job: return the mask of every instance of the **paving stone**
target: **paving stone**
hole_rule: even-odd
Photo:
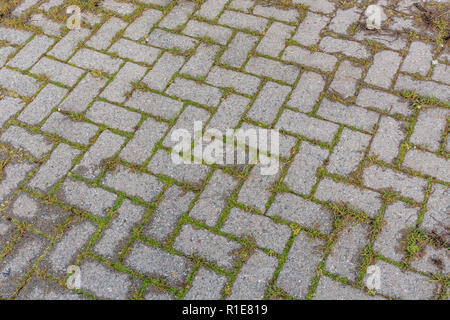
[[[305,194],[305,195],[309,194],[312,188],[316,183],[316,172],[319,167],[323,165],[329,154],[329,151],[320,147],[311,144],[307,142],[302,142],[299,153],[295,157],[289,169],[284,181],[289,188],[298,193]]]
[[[386,116],[382,116],[380,121],[378,125],[378,129],[371,144],[370,155],[375,155],[379,159],[389,163],[392,163],[396,159],[399,154],[400,146],[401,142],[406,138],[406,123],[402,122]]]
[[[18,229],[16,225],[12,222],[7,220],[0,220],[0,252],[4,252],[3,251],[10,243],[15,234],[17,233]]]
[[[247,72],[255,74],[262,76],[267,77],[286,82],[290,84],[294,83],[299,73],[298,67],[291,65],[286,64],[276,61],[261,57],[252,57],[247,63],[245,69]]]
[[[401,61],[401,57],[398,53],[391,51],[382,51],[375,54],[374,57],[373,63],[368,72],[365,79],[365,82],[374,85],[388,89],[391,85],[393,79],[400,65]]]
[[[45,88],[41,90],[37,96],[34,99],[25,109],[19,116],[17,119],[30,125],[38,125],[43,119],[49,115],[54,107],[58,106],[60,102],[67,93],[67,90],[56,86],[49,83]]]
[[[210,262],[217,264],[219,267],[230,270],[233,268],[235,261],[238,257],[237,251],[241,249],[241,245],[222,236],[217,235],[203,229],[197,229],[190,225],[184,225],[175,241],[173,248],[182,252],[187,255],[191,255],[198,256]]]
[[[373,191],[359,188],[354,186],[336,182],[325,177],[319,184],[315,194],[316,198],[323,201],[330,201],[340,203],[344,203],[355,209],[364,211],[369,217],[373,218],[377,215],[382,203],[379,194]]]
[[[0,274],[2,275],[0,278],[0,297],[6,299],[14,293],[18,288],[18,284],[25,276],[42,253],[44,249],[48,246],[49,240],[31,233],[27,232],[14,247],[7,257],[0,262]]]
[[[201,43],[197,49],[195,54],[189,59],[180,71],[180,73],[187,74],[195,78],[203,77],[207,75],[210,69],[214,63],[215,58],[220,49],[220,47],[213,45]]]
[[[222,94],[222,90],[206,85],[197,83],[191,80],[184,79],[180,78],[176,78],[174,82],[170,85],[166,92],[170,95],[175,96],[181,99],[186,100],[190,100],[196,102],[200,104],[211,106],[217,106],[220,101]]]
[[[192,283],[192,286],[187,293],[184,298],[186,300],[217,300],[221,298],[223,289],[227,281],[227,276],[219,275],[213,271],[205,268],[200,268],[195,277]]]
[[[125,39],[120,39],[112,45],[108,51],[113,53],[117,53],[121,57],[129,59],[137,62],[141,62],[149,64],[153,64],[156,60],[161,51],[158,49],[148,46],[136,43],[136,42]]]
[[[158,10],[154,9],[149,9],[142,12],[140,17],[134,20],[134,22],[130,24],[124,32],[124,36],[129,38],[133,40],[139,40],[145,37],[152,28],[160,18],[162,16],[162,12]]]
[[[111,131],[105,130],[101,134],[93,145],[89,149],[84,155],[81,161],[76,165],[72,171],[78,175],[88,179],[95,179],[99,175],[103,168],[102,167],[103,162],[112,157],[113,157],[123,144],[125,142],[125,138],[116,134],[112,133]]]
[[[420,112],[416,123],[414,127],[414,131],[411,136],[409,140],[414,144],[422,147],[431,151],[436,152],[439,150],[440,143],[442,134],[446,128],[446,123],[450,116],[450,112],[448,109],[438,108],[426,108]]]
[[[159,24],[159,26],[164,28],[171,29],[175,29],[180,26],[186,23],[190,16],[195,10],[195,3],[185,2],[181,2],[173,7],[173,8],[163,19]]]
[[[411,262],[411,266],[418,271],[433,274],[437,274],[439,273],[444,275],[449,274],[450,270],[450,254],[448,250],[444,248],[435,248],[432,244],[428,244],[423,250],[421,256],[417,257]]]
[[[168,253],[161,249],[156,247],[150,247],[139,242],[136,242],[131,249],[131,253],[125,258],[125,265],[138,272],[150,277],[162,279],[165,282],[171,286],[182,287],[186,280],[187,275],[191,271],[192,267],[191,263],[183,257]]]
[[[249,53],[253,47],[256,43],[258,39],[257,37],[246,33],[238,32],[228,46],[224,53],[220,59],[221,62],[239,69],[246,60]]]
[[[278,264],[277,258],[267,255],[260,250],[256,250],[243,266],[240,273],[239,273],[234,282],[231,290],[232,294],[227,298],[231,300],[259,300],[263,298],[266,289]]]
[[[415,226],[418,215],[418,208],[409,208],[405,203],[396,201],[395,203],[388,205],[383,216],[384,224],[374,244],[374,249],[380,254],[392,260],[401,261],[406,252],[405,243],[405,237],[409,230],[411,230]]]
[[[120,2],[113,0],[103,0],[102,3],[102,7],[108,10],[114,11],[115,12],[121,15],[128,15],[134,12],[134,11],[137,7],[137,6],[130,3],[126,3]]]
[[[11,97],[7,96],[0,100],[0,127],[4,127],[2,126],[12,117],[16,114],[23,108],[24,104],[21,99]]]
[[[449,71],[448,73],[449,66],[444,64],[437,64],[434,68],[433,70],[432,79],[436,81],[440,81],[445,83],[450,84],[450,80]]]
[[[154,46],[166,49],[178,49],[184,51],[194,48],[196,41],[192,38],[177,34],[171,33],[160,29],[156,29],[146,38],[146,42]]]
[[[50,0],[46,2],[45,2],[39,6],[39,10],[40,9],[47,12],[51,9],[58,6],[62,5],[64,2],[64,0]]]
[[[164,194],[164,197],[161,201],[158,207],[152,214],[144,230],[144,235],[162,242],[167,239],[172,232],[175,231],[177,225],[182,214],[188,211],[190,205],[196,194],[184,190],[176,185],[172,185]]]
[[[30,181],[29,180],[28,186],[32,189],[34,189],[44,193],[51,191],[52,187],[62,178],[65,176],[72,166],[73,160],[82,152],[65,144],[59,144],[52,153],[47,161],[40,167],[38,171]]]
[[[204,123],[209,119],[210,115],[206,110],[202,109],[192,106],[188,106],[182,113],[179,117],[176,123],[170,130],[163,142],[163,145],[167,147],[174,147],[179,142],[179,138],[173,133],[179,130],[187,130],[191,135],[191,141],[193,141],[195,133],[194,130],[195,122],[197,121],[201,122],[203,128]]]
[[[217,170],[210,179],[208,184],[196,202],[190,213],[191,217],[197,220],[199,220],[212,227],[216,225],[219,219],[220,214],[224,210],[229,199],[232,193],[236,188],[238,184],[238,180],[231,176],[226,174],[219,170]]]
[[[35,79],[31,77],[3,67],[0,71],[0,87],[5,88],[3,89],[11,90],[23,96],[30,96],[34,95],[37,90],[39,89],[39,85]]]
[[[47,54],[62,60],[66,60],[73,54],[79,43],[85,39],[90,34],[90,30],[82,28],[72,30],[59,41],[57,43]]]
[[[431,63],[433,59],[433,47],[429,44],[424,43],[419,41],[415,41],[411,43],[408,54],[403,62],[401,70],[406,72],[419,74],[426,77],[431,66]]]
[[[252,118],[254,120],[258,121],[262,121],[270,124],[274,121],[277,114],[283,103],[291,90],[291,88],[287,86],[281,85],[271,81],[268,81],[264,86],[259,93],[258,97],[257,97],[248,113],[248,117]]]
[[[410,177],[405,174],[390,169],[377,166],[372,166],[364,169],[363,174],[364,184],[370,188],[377,189],[390,189],[406,197],[411,198],[419,202],[423,201],[424,197],[424,191],[427,185],[426,181],[417,177]]]
[[[257,164],[251,171],[249,176],[241,188],[238,196],[237,201],[245,204],[250,205],[264,212],[266,204],[270,197],[272,192],[270,191],[273,187],[275,183],[279,178],[279,174],[273,175],[261,175],[261,165]]]
[[[88,106],[97,95],[107,82],[106,78],[100,77],[95,77],[91,74],[87,73],[85,77],[81,80],[69,94],[59,106],[60,109],[71,112],[75,112],[80,113],[85,111]]]
[[[147,113],[169,120],[174,118],[179,112],[183,106],[183,102],[157,94],[150,92],[144,92],[136,90],[134,91],[132,96],[125,104],[128,106],[141,111]]]
[[[344,128],[339,141],[330,157],[327,167],[327,172],[339,174],[343,176],[347,176],[356,171],[360,163],[364,157],[365,150],[369,144],[371,136],[363,133],[357,132]]]
[[[282,253],[289,239],[291,232],[290,228],[288,226],[274,223],[270,218],[263,216],[245,212],[237,208],[232,208],[226,220],[221,229],[222,231],[244,239],[249,236],[259,247],[273,250],[278,253]]]
[[[26,193],[20,193],[11,203],[5,212],[6,216],[14,218],[18,221],[22,221],[30,223],[35,228],[49,235],[54,236],[58,233],[57,228],[65,223],[67,218],[71,215],[71,212],[65,210],[61,207],[54,205],[48,205]]]
[[[21,300],[49,300],[53,301],[58,300],[58,301],[75,300],[87,300],[87,298],[82,295],[75,292],[76,291],[71,291],[59,285],[55,282],[48,280],[44,279],[40,279],[36,276],[27,282],[27,284],[20,290],[16,299]]]
[[[342,9],[337,9],[335,17],[331,21],[330,26],[329,24],[328,29],[334,32],[344,34],[348,34],[347,30],[353,25],[351,24],[357,23],[361,15],[361,10],[357,7],[353,7],[346,10]]]
[[[319,48],[327,52],[332,53],[339,53],[356,58],[361,59],[365,59],[369,57],[370,53],[366,47],[361,44],[357,42],[346,40],[334,38],[327,36],[322,39],[319,45]]]
[[[147,292],[144,297],[145,300],[175,300],[175,296],[171,293],[158,289],[151,285],[149,285]]]
[[[185,62],[184,58],[179,56],[175,56],[169,53],[164,53],[152,69],[145,77],[142,81],[148,86],[153,89],[160,91],[164,91],[164,90],[172,77],[181,67]]]
[[[377,123],[379,116],[377,113],[370,111],[366,109],[355,106],[347,106],[339,102],[332,101],[328,99],[324,99],[321,104],[317,113],[320,116],[328,120],[336,122],[344,123],[348,125],[368,131],[372,131]]]
[[[39,75],[43,74],[49,77],[50,80],[61,83],[70,87],[76,84],[77,80],[80,78],[83,73],[83,70],[79,68],[70,66],[70,65],[59,62],[55,60],[44,57],[38,63],[34,65],[30,72]]]
[[[11,47],[0,47],[0,67],[4,67],[3,66],[8,59],[16,50],[15,48]]]
[[[343,283],[336,281],[324,276],[323,275],[320,279],[316,290],[314,299],[317,300],[377,300],[381,300],[382,298],[378,296],[374,296],[364,293],[364,291],[355,288],[349,285],[344,285]]]
[[[319,100],[321,93],[325,86],[325,82],[322,76],[314,72],[306,71],[302,75],[295,89],[293,90],[287,105],[298,109],[303,112],[311,112],[316,104]]]
[[[298,28],[296,34],[291,39],[301,44],[306,46],[310,46],[315,44],[319,41],[320,37],[321,31],[325,28],[329,21],[328,17],[308,12],[307,16],[301,23]]]
[[[0,26],[0,40],[6,41],[12,44],[13,44],[19,45],[25,43],[25,41],[31,37],[32,33],[24,30],[9,28],[4,26]]]
[[[381,289],[376,291],[389,297],[407,300],[430,299],[437,294],[437,285],[428,278],[419,274],[408,271],[404,271],[396,266],[383,261],[377,261],[374,265],[380,268],[381,278]],[[365,278],[364,282],[366,282]]]
[[[210,168],[204,165],[192,164],[193,165],[177,164],[173,163],[172,159],[170,154],[163,150],[159,150],[152,158],[148,166],[148,170],[156,174],[162,174],[171,177],[180,182],[185,182],[193,184],[197,184],[201,182],[206,176]]]
[[[244,11],[249,11],[250,8],[254,6],[254,1],[252,0],[232,0],[230,4],[228,4],[229,9],[230,8],[239,10]]]
[[[45,15],[41,14],[34,14],[29,18],[29,22],[33,25],[42,28],[43,32],[46,34],[56,36],[60,36],[61,30],[63,26],[63,24],[58,23],[53,20],[47,18]]]
[[[360,30],[353,36],[355,40],[362,41],[369,41],[380,44],[388,48],[395,50],[402,50],[406,48],[408,42],[406,37],[397,37],[394,33],[390,34],[385,34],[375,33],[371,30],[367,30],[363,29],[364,30]],[[395,19],[396,17],[392,18]]]
[[[2,179],[0,182],[0,202],[2,202],[14,192],[14,191],[27,177],[28,172],[33,169],[34,165],[23,162],[9,162],[2,170]]]
[[[353,224],[346,227],[341,232],[337,241],[334,245],[327,259],[325,266],[326,270],[334,274],[337,274],[345,277],[353,281],[355,281],[357,277],[359,268],[361,267],[361,255],[368,242],[368,236],[370,231],[368,226],[361,224]]]
[[[417,80],[411,77],[404,75],[400,74],[396,82],[394,89],[401,92],[401,91],[406,90],[413,91],[420,95],[428,97],[434,97],[442,101],[448,101],[450,98],[450,93],[447,86],[443,85],[433,82],[429,81]]]
[[[319,249],[325,245],[325,242],[318,238],[312,239],[303,233],[300,233],[295,239],[290,250],[285,262],[276,282],[276,286],[280,288],[292,296],[299,299],[305,298],[312,283],[312,279],[316,274],[317,268],[323,257],[323,252]]]
[[[362,88],[359,93],[356,100],[356,104],[368,108],[374,108],[394,114],[400,114],[405,116],[409,116],[413,114],[413,110],[409,106],[407,101],[397,96],[381,91],[377,91],[372,89],[366,88]]]
[[[29,42],[9,61],[8,65],[15,68],[23,69],[27,69],[33,65],[47,50],[53,44],[54,40],[48,37],[44,36],[40,36],[36,36]]]
[[[126,199],[121,205],[117,212],[108,225],[105,230],[103,230],[98,240],[92,249],[95,253],[107,258],[111,261],[117,260],[120,251],[127,246],[127,239],[132,235],[133,228],[137,226],[144,216],[146,211],[145,207],[134,205],[130,200]]]
[[[62,202],[65,202],[76,208],[87,211],[98,217],[106,217],[107,213],[107,209],[112,208],[117,198],[116,195],[100,188],[92,187],[85,183],[69,178],[63,183],[58,192],[58,196]]]
[[[120,154],[120,157],[125,160],[132,163],[143,163],[150,156],[153,149],[158,141],[162,138],[168,127],[166,123],[158,122],[151,118],[148,118],[141,126],[136,132],[133,139],[127,144]]]
[[[214,25],[209,24],[204,22],[200,22],[195,20],[190,20],[187,24],[185,28],[183,29],[183,33],[190,36],[198,38],[207,38],[211,39],[219,44],[226,45],[232,34],[233,33],[231,29],[220,26]]]
[[[212,20],[216,18],[220,13],[223,9],[228,0],[208,0],[204,3],[203,3],[200,9],[197,13],[198,15],[207,19]]]
[[[122,102],[126,99],[126,95],[132,90],[132,83],[140,80],[144,75],[146,71],[146,68],[130,62],[127,62],[121,69],[117,74],[113,81],[107,86],[100,96],[114,102]],[[91,107],[88,111],[89,114],[92,108]]]
[[[82,253],[85,250],[98,228],[93,222],[87,220],[74,222],[66,229],[62,238],[55,243],[48,255],[43,261],[41,265],[45,267],[52,275],[58,278],[64,278],[67,273],[67,267],[75,263],[78,255]]]
[[[307,5],[309,9],[316,11],[325,13],[329,13],[333,12],[335,7],[334,3],[327,0],[293,0],[292,4],[302,4]]]
[[[219,19],[220,24],[229,26],[234,28],[241,29],[246,29],[257,32],[262,33],[266,26],[268,21],[267,19],[254,16],[238,12],[225,10],[222,14]]]
[[[19,3],[19,5],[12,11],[12,15],[16,16],[16,17],[20,16],[24,13],[29,9],[35,5],[40,1],[38,0],[24,0],[23,2]]]
[[[350,61],[346,60],[340,64],[338,69],[335,74],[334,78],[330,86],[331,90],[336,92],[342,96],[345,99],[351,98],[354,95],[363,72],[362,67],[357,66],[353,65]]]
[[[70,118],[58,112],[55,112],[49,117],[42,127],[42,131],[58,135],[65,139],[81,144],[89,144],[91,139],[96,133],[98,129],[95,125],[83,122],[78,122],[74,121]]]
[[[140,0],[140,2],[147,4],[152,4],[163,7],[168,5],[169,3],[170,5],[171,0]]]
[[[450,192],[449,188],[438,184],[434,184],[430,195],[427,204],[427,209],[423,217],[421,228],[422,228],[442,238],[448,243],[450,239],[450,236],[448,232],[448,227],[450,224],[450,219],[448,213],[450,205],[450,198],[449,196]]]
[[[253,95],[256,93],[261,81],[259,78],[243,73],[223,68],[217,67],[213,67],[206,78],[206,82],[211,84],[215,86],[227,88],[232,88],[237,91],[249,95]]]
[[[285,47],[286,40],[290,38],[291,34],[295,29],[293,26],[289,26],[278,22],[274,22],[270,27],[257,47],[256,51],[261,54],[268,55],[273,57],[277,57]]]
[[[111,74],[116,72],[119,68],[122,62],[122,59],[113,58],[105,54],[95,51],[87,49],[81,49],[68,61],[82,68],[90,70],[100,70],[107,73]]]
[[[208,124],[207,129],[213,128],[221,131],[221,132],[226,134],[226,130],[234,128],[238,125],[240,119],[246,110],[250,102],[249,98],[245,98],[234,94],[232,94],[225,99],[219,106],[218,110],[213,116]]]
[[[333,228],[333,217],[331,213],[322,207],[320,205],[290,193],[282,193],[277,195],[275,199],[267,213],[268,216],[273,216],[280,217],[288,221],[297,223],[300,225],[308,228],[317,230],[325,234],[329,234]]]
[[[311,52],[303,48],[295,46],[288,46],[285,50],[282,59],[285,60],[303,65],[315,68],[322,70],[326,72],[331,72],[337,62],[337,58],[331,55],[325,53],[319,52]]]
[[[96,101],[88,110],[86,114],[87,118],[94,122],[103,124],[108,126],[112,128],[118,129],[124,131],[133,132],[136,126],[139,122],[141,118],[140,114],[131,112],[123,108],[101,101]]]
[[[5,143],[9,144],[18,149],[21,148],[28,152],[33,156],[37,158],[40,158],[49,151],[51,150],[53,144],[43,136],[37,134],[33,134],[21,127],[15,126],[11,126],[1,135],[1,141]]]
[[[149,174],[135,173],[123,166],[121,166],[115,171],[106,173],[102,180],[104,185],[127,194],[133,197],[138,197],[147,202],[151,202],[162,190],[163,184],[155,177]]]
[[[256,5],[253,9],[253,14],[260,15],[269,18],[274,18],[278,20],[289,22],[295,22],[297,21],[299,17],[299,13],[297,10],[293,9],[280,9],[275,7],[269,6],[260,5]]]

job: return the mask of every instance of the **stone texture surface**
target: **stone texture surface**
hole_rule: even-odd
[[[178,1],[174,0],[94,0],[82,9],[82,28],[68,29],[61,16],[73,1],[51,0],[0,1],[0,85],[0,299],[132,299],[167,300],[304,298],[327,299],[448,299],[447,282],[437,275],[448,275],[450,153],[449,122],[449,50],[436,41],[443,34],[420,22],[421,12],[412,0],[378,0],[388,16],[379,32],[364,29],[364,10],[376,1],[301,0],[283,1],[239,0]],[[255,130],[259,160],[255,163],[236,161],[235,155],[249,154],[249,140],[236,148],[226,145],[224,163],[179,163],[177,134],[186,133],[185,155],[192,149],[213,150],[220,159],[220,138],[238,129]],[[366,261],[381,269],[381,288],[367,293]],[[81,270],[82,280],[80,291],[63,286],[70,270]],[[407,251],[412,231],[420,234],[417,254],[409,256]],[[214,139],[201,138],[194,125],[196,120]],[[265,156],[270,154],[274,170],[267,176]],[[425,1],[421,6],[439,8]]]

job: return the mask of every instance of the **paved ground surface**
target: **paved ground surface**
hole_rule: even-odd
[[[443,5],[413,6],[414,0],[380,1],[387,15],[381,32],[365,30],[363,12],[372,1],[293,0],[285,1],[209,0],[203,1],[140,0],[130,1],[98,0],[0,0],[0,188],[0,298],[105,299],[306,299],[448,299],[450,221],[449,56],[445,22],[448,18]],[[258,166],[176,165],[169,159],[171,127],[192,129],[194,119],[214,128],[280,128],[281,170],[274,176],[261,176]],[[67,29],[65,8],[72,4],[80,4],[83,20],[80,30]],[[366,287],[380,276],[380,287],[374,290]]]

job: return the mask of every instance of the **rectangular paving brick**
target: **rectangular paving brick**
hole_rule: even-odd
[[[367,88],[362,88],[359,93],[356,100],[356,104],[363,107],[370,108],[375,108],[381,110],[386,111],[392,114],[396,114],[397,113],[406,116],[412,115],[413,111],[409,106],[407,101],[399,97],[392,94]]]
[[[105,257],[110,260],[113,261],[118,258],[120,250],[126,247],[128,238],[130,237],[134,227],[143,219],[146,211],[145,207],[135,205],[129,200],[126,198],[117,211],[116,215],[111,220],[105,230],[103,230],[99,238],[92,249],[95,253]]]
[[[116,171],[108,172],[105,175],[102,180],[103,185],[125,193],[130,196],[134,197],[138,197],[147,202],[151,202],[162,190],[163,183],[153,176],[148,174],[131,172],[132,170],[120,165]]]
[[[265,122],[269,124],[274,120],[278,112],[286,98],[291,90],[292,89],[288,86],[281,85],[271,81],[266,83],[259,93],[258,98],[254,102],[251,108],[248,113],[248,117],[253,119],[253,120]]]
[[[315,68],[328,72],[332,71],[337,62],[337,58],[332,55],[320,52],[311,52],[303,48],[296,46],[288,46],[285,50],[282,59],[288,61]]]
[[[378,129],[371,144],[370,150],[370,154],[375,156],[379,159],[388,162],[392,163],[399,153],[400,149],[400,145],[402,141],[406,138],[406,123],[402,122],[386,116],[382,116],[378,125]]]
[[[310,192],[312,187],[316,184],[316,177],[315,175],[317,170],[324,162],[328,156],[329,151],[320,147],[311,144],[307,142],[302,142],[299,153],[295,157],[284,180],[288,187],[294,191],[306,195]]]
[[[188,211],[190,204],[196,195],[192,192],[186,191],[175,185],[173,185],[165,191],[164,196],[156,210],[152,214],[144,230],[144,235],[161,242],[167,239],[172,232],[174,232],[177,225],[182,214]]]
[[[180,26],[186,23],[186,22],[195,9],[195,3],[185,2],[181,2],[173,7],[173,8],[162,20],[159,24],[160,27],[170,29],[175,29]]]
[[[364,81],[370,84],[385,88],[387,89],[390,88],[392,81],[400,65],[401,61],[401,57],[398,53],[391,51],[382,51],[375,54],[374,57],[373,63],[368,72]]]
[[[208,184],[190,212],[190,216],[195,219],[199,220],[212,227],[216,225],[221,213],[224,209],[232,193],[236,188],[238,184],[238,180],[231,176],[224,173],[220,170],[216,170],[210,179]]]
[[[401,70],[410,73],[416,73],[426,77],[430,68],[433,57],[433,47],[431,44],[427,44],[419,41],[415,41],[411,43],[408,54],[403,62]]]
[[[24,30],[9,28],[1,25],[0,30],[0,40],[8,41],[10,43],[18,45],[25,43],[25,41],[31,37],[32,33]]]
[[[426,108],[420,112],[415,125],[414,130],[409,140],[414,144],[422,147],[431,151],[436,152],[439,150],[441,139],[443,133],[446,128],[446,124],[450,116],[450,110],[442,108]]]
[[[207,0],[202,5],[200,9],[197,13],[200,16],[210,20],[215,19],[220,13],[223,9],[225,5],[228,1],[226,0]]]
[[[86,45],[94,48],[100,50],[105,50],[111,45],[111,41],[118,32],[126,27],[126,22],[116,17],[112,17],[102,25],[98,31],[86,42]]]
[[[247,29],[261,33],[263,32],[266,26],[268,21],[267,19],[254,16],[238,12],[225,10],[222,14],[219,19],[219,24],[226,25],[234,28],[241,29]]]
[[[102,166],[103,162],[114,155],[125,141],[125,138],[116,134],[112,133],[111,131],[105,130],[100,135],[95,142],[84,155],[82,159],[75,167],[72,171],[76,174],[88,179],[95,179],[102,170]]]
[[[144,75],[146,71],[146,68],[130,62],[127,62],[120,70],[117,74],[113,81],[107,86],[100,96],[111,101],[120,103],[126,99],[126,94],[132,90],[132,83],[140,80]]]
[[[422,96],[429,97],[434,97],[442,101],[448,101],[450,98],[450,93],[447,86],[431,81],[417,80],[409,76],[400,74],[396,82],[394,89],[400,92],[406,90],[413,91]]]
[[[222,295],[222,291],[225,285],[227,280],[227,276],[220,275],[213,271],[205,268],[200,268],[195,277],[192,283],[192,286],[187,293],[184,298],[186,300],[215,300],[220,299]]]
[[[47,50],[52,44],[53,44],[54,40],[46,36],[40,36],[36,36],[29,42],[9,61],[8,65],[15,68],[23,69],[27,69],[33,65]]]
[[[303,112],[311,112],[316,104],[319,100],[321,93],[325,86],[325,82],[323,78],[320,74],[313,72],[306,71],[302,75],[291,95],[287,105],[298,109]]]
[[[450,223],[450,218],[448,214],[448,208],[450,204],[450,196],[449,198],[450,190],[448,187],[438,184],[434,184],[430,195],[427,204],[427,209],[423,217],[421,227],[427,231],[433,233],[437,235],[447,242],[450,240],[450,236],[448,232],[448,226]]]
[[[243,266],[240,272],[236,278],[231,291],[232,292],[228,299],[233,300],[250,300],[263,299],[265,291],[273,275],[278,264],[278,260],[274,257],[267,255],[258,249],[246,262]]]
[[[253,8],[253,14],[260,15],[269,18],[274,18],[278,20],[289,22],[294,22],[298,21],[299,13],[296,9],[278,8],[273,6],[257,5]]]
[[[0,202],[2,202],[10,196],[19,186],[27,177],[28,173],[36,166],[25,162],[19,163],[21,162],[9,162],[2,170],[2,180],[0,183]]]
[[[359,83],[359,81],[363,73],[363,68],[354,64],[349,61],[345,60],[340,64],[338,69],[335,74],[334,78],[330,86],[330,90],[337,93],[345,99],[351,98],[355,93]]]
[[[153,46],[166,49],[178,49],[182,51],[186,51],[195,47],[196,42],[195,39],[185,36],[173,33],[168,32],[160,29],[155,29],[146,39],[147,43]]]
[[[364,211],[369,217],[375,217],[382,204],[379,194],[373,191],[359,188],[354,186],[336,182],[325,177],[319,184],[314,196],[318,199],[324,201],[330,201],[338,203],[344,203],[355,209]]]
[[[68,61],[82,68],[90,70],[100,70],[110,74],[114,73],[118,70],[123,60],[111,57],[103,53],[87,49],[81,49]]]
[[[293,26],[289,26],[285,24],[277,22],[274,22],[270,27],[257,47],[256,51],[261,54],[268,55],[273,57],[277,57],[285,47],[286,40],[290,38],[291,34],[295,29]]]
[[[213,116],[208,124],[207,129],[212,128],[219,130],[225,134],[227,129],[235,128],[238,124],[243,114],[251,101],[247,98],[233,94],[224,99],[219,106],[217,112]]]
[[[258,39],[257,37],[243,32],[238,32],[228,46],[224,53],[220,59],[221,62],[239,69],[246,60],[249,53],[253,47],[256,43]]]
[[[7,68],[2,68],[0,71],[0,87],[5,88],[3,89],[11,90],[21,95],[26,96],[30,96],[34,95],[39,88],[39,86],[36,80],[30,76],[24,75],[16,71],[11,70]]]
[[[70,87],[76,84],[77,80],[80,78],[83,73],[82,69],[68,65],[46,57],[44,57],[37,63],[33,67],[29,72],[39,75],[43,74],[49,77],[50,80],[61,83]]]
[[[343,284],[342,282],[336,281],[324,276],[322,276],[319,281],[315,294],[314,299],[317,300],[378,300],[382,300],[382,298],[378,296],[374,296],[367,294],[363,291],[352,286]]]
[[[33,189],[37,189],[39,191],[43,193],[49,192],[54,185],[62,178],[65,176],[72,166],[72,163],[77,156],[82,152],[65,144],[60,144],[52,153],[48,161],[43,164],[33,178],[29,181],[28,186]]]
[[[82,28],[78,29],[71,30],[60,40],[57,43],[47,54],[64,61],[68,59],[74,52],[80,42],[84,41],[88,36],[90,34],[90,30]]]
[[[310,46],[315,44],[319,41],[321,32],[327,24],[329,20],[329,18],[325,16],[316,14],[311,12],[308,12],[306,17],[301,23],[295,34],[291,39],[301,44],[306,46]]]
[[[291,65],[286,64],[276,61],[261,57],[252,57],[247,63],[245,69],[247,72],[255,74],[262,76],[267,77],[286,82],[290,84],[294,83],[299,73],[298,67]]]
[[[183,33],[192,37],[199,38],[206,38],[211,39],[216,42],[222,45],[226,45],[231,36],[233,32],[232,30],[228,28],[194,20],[190,20],[187,24],[185,28],[183,29]]]
[[[363,45],[357,42],[353,41],[346,40],[334,38],[327,36],[322,39],[318,47],[326,52],[333,53],[339,53],[360,59],[364,59],[369,58],[370,54],[369,50]]]
[[[17,98],[10,97],[8,96],[0,100],[0,127],[4,127],[2,126],[13,116],[21,110],[25,104],[21,99]]]
[[[219,87],[232,88],[241,93],[249,95],[254,95],[256,92],[262,80],[249,74],[242,73],[227,69],[218,67],[213,67],[209,73],[207,77],[206,82]]]
[[[323,253],[319,248],[324,246],[325,242],[317,238],[313,240],[301,232],[295,239],[289,252],[288,256],[278,277],[276,283],[277,286],[292,296],[299,299],[305,298],[310,286],[312,285],[312,279],[316,274],[317,268],[323,257]]]
[[[235,263],[235,259],[237,258],[237,250],[241,249],[241,245],[222,236],[215,234],[203,229],[197,229],[190,225],[184,225],[173,246],[174,249],[182,252],[187,255],[194,255],[216,264],[220,267],[231,271]]]
[[[36,125],[49,115],[54,107],[58,106],[61,101],[66,94],[67,90],[57,86],[49,84],[44,88],[39,93],[34,99],[25,109],[17,119],[30,125]]]
[[[341,134],[340,139],[329,159],[329,163],[326,168],[328,172],[347,176],[351,173],[357,170],[360,163],[364,157],[365,150],[369,144],[371,136],[363,133],[357,132],[344,128]]]
[[[333,2],[326,0],[293,0],[293,4],[303,4],[307,6],[311,10],[320,12],[325,13],[330,13],[334,11],[335,5]]]
[[[85,183],[75,180],[71,178],[67,178],[59,189],[58,192],[58,196],[62,202],[65,202],[76,208],[87,211],[99,217],[106,217],[107,213],[107,210],[113,207],[117,197],[116,195],[103,189],[92,187]]]
[[[135,89],[130,99],[124,103],[128,106],[141,111],[147,113],[169,120],[174,118],[179,112],[183,106],[183,102],[162,95],[151,92],[143,92]]]
[[[186,100],[190,100],[196,102],[200,104],[211,106],[217,106],[220,101],[222,95],[222,91],[214,87],[202,84],[199,84],[191,80],[177,78],[169,87],[166,92],[170,95],[175,96],[181,99]]]
[[[429,175],[444,181],[450,181],[450,160],[440,157],[439,157],[434,154],[427,152],[419,150],[409,150],[406,154],[403,162],[403,166],[407,167],[424,174]]]
[[[147,246],[140,242],[136,242],[131,249],[131,253],[125,258],[125,265],[140,273],[153,278],[159,278],[170,285],[180,287],[184,285],[187,276],[193,266],[183,257],[174,254],[170,254],[159,248]]]
[[[214,63],[215,58],[221,48],[217,46],[209,44],[205,44],[201,43],[197,49],[195,54],[185,63],[183,67],[180,71],[180,73],[189,75],[195,78],[205,77]]]
[[[148,46],[140,44],[130,40],[124,39],[120,39],[112,45],[108,51],[116,54],[123,58],[129,59],[133,61],[145,63],[149,64],[153,64],[156,60],[161,51],[161,50]]]
[[[21,148],[26,152],[28,152],[33,156],[37,158],[41,158],[45,154],[51,150],[53,143],[47,139],[43,136],[38,134],[34,134],[27,130],[21,127],[15,126],[10,126],[1,136],[1,142],[9,144],[18,149]]]
[[[185,60],[182,56],[175,56],[169,53],[164,53],[154,66],[150,72],[146,75],[143,81],[147,86],[153,89],[160,91],[164,91],[168,83],[172,77],[181,67],[184,64]]]
[[[124,36],[129,38],[133,40],[139,40],[146,36],[149,31],[160,18],[162,16],[162,12],[158,10],[154,9],[149,9],[142,12],[140,17],[134,20],[134,22],[130,24],[124,32]]]
[[[92,121],[106,125],[112,128],[118,129],[124,131],[133,132],[136,126],[139,122],[141,118],[141,115],[137,113],[129,111],[121,107],[116,106],[102,101],[97,101],[87,110],[86,117]]]

